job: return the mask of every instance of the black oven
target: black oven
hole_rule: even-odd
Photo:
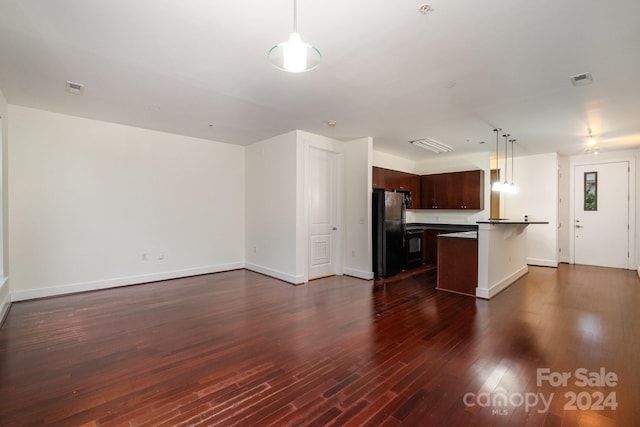
[[[405,234],[406,256],[406,269],[417,267],[422,264],[422,244],[423,230],[419,229],[420,230],[406,230]]]

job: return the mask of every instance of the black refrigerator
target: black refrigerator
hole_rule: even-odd
[[[373,226],[372,234],[373,242],[373,270],[376,278],[392,276],[405,269],[405,256],[404,237],[405,215],[404,195],[400,193],[374,189],[372,214]]]

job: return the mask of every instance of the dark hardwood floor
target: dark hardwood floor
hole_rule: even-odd
[[[563,265],[557,269],[531,267],[530,273],[490,302],[435,290],[435,274],[422,274],[374,290],[373,283],[346,277],[331,277],[297,287],[244,270],[13,304],[0,334],[0,426],[43,425],[242,425],[462,426],[466,425],[563,426],[634,426],[640,418],[640,282],[634,271]],[[578,368],[597,373],[602,368],[618,376],[615,386],[576,385]],[[550,373],[571,373],[567,385],[554,387],[547,381],[537,384],[537,368],[548,368]],[[521,403],[539,395],[552,400],[546,412],[542,403],[527,408]],[[604,410],[596,410],[599,393],[616,399],[604,401]],[[565,409],[574,392],[581,410]]]

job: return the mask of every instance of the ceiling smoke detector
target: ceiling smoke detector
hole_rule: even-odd
[[[592,83],[593,79],[591,73],[588,72],[580,74],[570,77],[571,81],[574,86],[579,86],[586,85]]]
[[[424,16],[425,15],[429,12],[431,12],[434,10],[432,6],[427,4],[422,4],[419,8],[420,14],[421,12]]]
[[[84,85],[82,84],[69,81],[67,81],[66,84],[66,91],[72,94],[77,95],[83,95],[84,89]]]

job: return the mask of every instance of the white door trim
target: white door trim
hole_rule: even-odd
[[[629,239],[629,264],[628,268],[635,270],[638,268],[636,255],[637,249],[636,234],[636,230],[638,226],[636,212],[636,196],[637,192],[636,185],[637,180],[636,175],[636,165],[637,159],[636,155],[624,153],[600,153],[598,157],[591,155],[574,156],[570,158],[569,169],[570,176],[569,189],[569,222],[567,225],[569,229],[570,260],[573,265],[575,262],[575,231],[573,224],[576,209],[575,202],[575,174],[576,166],[581,166],[612,163],[625,162],[629,163]]]

